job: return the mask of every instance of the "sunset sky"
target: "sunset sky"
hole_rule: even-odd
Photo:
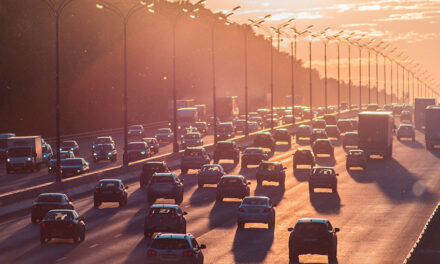
[[[366,33],[368,39],[376,39],[375,43],[383,41],[391,44],[389,49],[398,48],[393,54],[396,56],[403,52],[402,59],[409,55],[409,60],[414,59],[414,64],[421,63],[423,71],[427,70],[429,75],[438,80],[440,73],[440,22],[440,0],[428,1],[417,0],[407,1],[385,0],[372,1],[334,0],[310,0],[306,1],[282,0],[208,0],[206,7],[214,11],[229,10],[238,5],[243,6],[231,20],[240,23],[245,23],[249,17],[255,19],[268,14],[273,14],[266,24],[275,26],[291,18],[297,19],[291,24],[300,30],[310,25],[314,25],[313,30],[317,32],[330,27],[329,35],[341,30],[348,32],[355,31],[358,35]],[[321,42],[314,42],[313,47],[313,63],[316,68],[323,71],[323,50]],[[336,77],[336,45],[331,43],[328,47],[329,58],[328,65],[330,77]],[[358,48],[352,48],[351,54],[353,71],[352,76],[353,82],[358,82],[358,64],[359,52]],[[306,43],[303,41],[298,43],[298,57],[306,62],[308,61],[308,52]],[[362,61],[363,81],[367,76],[367,58],[368,54],[365,49],[362,54]],[[347,53],[346,45],[341,44],[341,57],[346,64]],[[379,59],[380,67],[379,79],[383,71],[383,59]],[[347,78],[347,68],[341,68],[343,79]],[[372,76],[375,66],[372,53]],[[288,42],[284,40],[281,45],[287,47]],[[393,78],[396,79],[394,67]],[[369,42],[365,38],[364,43]],[[387,77],[391,75],[387,71]]]

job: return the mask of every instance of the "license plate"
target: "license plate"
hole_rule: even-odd
[[[249,213],[258,213],[261,211],[257,209],[251,209],[250,208]]]

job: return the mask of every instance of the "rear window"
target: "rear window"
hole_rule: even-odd
[[[128,149],[131,150],[141,150],[145,149],[145,144],[143,143],[132,143],[128,144]]]
[[[242,180],[238,178],[224,178],[223,180],[222,178],[222,183],[232,184],[241,183],[242,183]]]
[[[295,233],[301,235],[321,235],[328,232],[327,227],[324,223],[300,223],[295,226]]]
[[[99,188],[109,189],[113,189],[119,187],[119,182],[100,182],[98,185]]]
[[[175,214],[176,212],[177,211],[173,208],[151,208],[150,210],[150,214]]]
[[[152,248],[159,249],[166,249],[170,250],[175,249],[186,249],[191,247],[186,239],[168,238],[155,238],[151,246]]]
[[[249,198],[245,198],[244,200],[243,198],[243,204],[252,205],[266,205],[267,203],[268,202],[264,199]]]
[[[174,182],[174,180],[172,176],[156,176],[152,177],[152,182],[157,183],[165,182],[164,183]]]
[[[313,174],[316,175],[332,175],[334,174],[334,170],[329,168],[317,168],[313,170]]]
[[[266,163],[262,163],[259,168],[262,170],[269,171],[276,171],[279,166],[276,164]]]
[[[202,151],[200,150],[191,150],[187,149],[186,151],[185,149],[184,155],[187,156],[194,156],[192,157],[202,156]]]
[[[52,202],[61,203],[63,201],[62,196],[58,195],[42,195],[38,197],[37,202]]]
[[[164,170],[163,165],[161,164],[145,164],[143,168],[143,171],[150,171],[154,170],[155,171]]]
[[[257,149],[246,149],[244,152],[244,154],[262,154],[264,153],[263,150]]]
[[[217,166],[203,166],[201,169],[202,172],[220,172],[220,168]]]
[[[45,221],[70,221],[74,219],[73,213],[68,211],[49,211],[44,218]]]
[[[82,165],[82,160],[80,159],[64,159],[66,160],[62,160],[61,163],[62,166],[78,166]]]

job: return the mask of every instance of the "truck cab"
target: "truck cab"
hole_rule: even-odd
[[[358,133],[359,141],[359,148],[365,152],[366,157],[369,157],[371,155],[380,155],[384,157],[384,159],[390,159],[392,155],[393,132],[394,122],[392,115],[392,112],[379,112],[375,111],[369,112],[368,111],[359,113]]]
[[[23,170],[29,170],[31,173],[35,170],[39,170],[42,163],[44,163],[42,152],[42,141],[40,136],[28,136],[24,137],[9,137],[8,142],[7,160],[6,167],[8,174],[14,171]]]

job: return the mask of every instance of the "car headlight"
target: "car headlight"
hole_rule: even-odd
[[[47,158],[48,155],[46,154],[42,155],[45,157],[43,158]]]
[[[113,154],[110,152],[106,155],[111,156]]]
[[[81,169],[78,169],[77,172],[80,173],[81,171]]]
[[[144,155],[147,153],[144,151],[142,151],[141,154]]]
[[[29,157],[26,159],[29,161],[33,160]]]
[[[7,162],[11,162],[10,158],[7,158]]]
[[[171,137],[171,135],[168,135],[168,137]]]
[[[232,134],[228,134],[228,137],[232,136],[230,135]]]
[[[93,156],[97,156],[97,153],[93,153]]]

